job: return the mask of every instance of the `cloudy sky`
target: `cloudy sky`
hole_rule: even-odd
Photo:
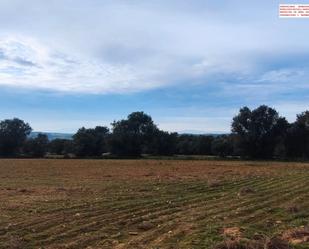
[[[209,132],[225,132],[230,130],[230,122],[241,106],[256,107],[263,103],[275,108],[292,122],[297,114],[309,108],[309,19],[278,19],[278,3],[309,3],[308,1],[246,0],[191,0],[48,0],[0,0],[0,119],[18,117],[30,123],[35,131],[73,132],[81,126],[109,125],[111,121],[122,118],[133,111],[145,111],[151,115],[160,128],[171,131],[191,130]]]

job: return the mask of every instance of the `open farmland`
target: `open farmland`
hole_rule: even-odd
[[[293,248],[309,248],[307,233],[297,236],[290,232],[299,229],[306,230],[309,220],[309,164],[295,163],[266,162],[163,160],[0,160],[0,248],[130,248],[134,249],[143,248],[212,248],[220,242],[229,239],[236,240],[278,236],[290,242]]]

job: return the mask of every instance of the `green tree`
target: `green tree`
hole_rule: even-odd
[[[24,122],[25,121],[15,118],[13,119],[8,119],[0,122],[0,155],[3,156],[14,156],[21,152],[20,151],[27,137],[30,133],[32,129],[31,128],[29,124]]]
[[[24,152],[32,157],[43,157],[46,153],[48,149],[48,143],[49,141],[47,135],[39,133],[36,138],[31,138],[27,139],[23,147],[24,147]]]
[[[215,137],[212,142],[211,147],[212,153],[217,156],[224,157],[228,156],[233,154],[233,144],[232,137],[228,135],[222,135]]]
[[[151,154],[158,155],[171,155],[175,154],[178,135],[177,133],[172,133],[166,132],[158,129],[156,130],[155,130],[151,144],[150,144],[147,152]]]
[[[241,108],[239,114],[233,118],[232,127],[232,131],[235,135],[237,143],[237,147],[241,155],[253,158],[269,158],[273,157],[275,148],[279,138],[285,134],[288,127],[288,123],[285,118],[279,117],[277,111],[265,105],[263,105],[252,111],[247,107]]]
[[[140,156],[143,151],[147,150],[147,146],[151,144],[154,134],[157,129],[156,125],[153,122],[151,117],[143,112],[132,112],[126,119],[118,121],[114,121],[112,124],[112,128],[113,132],[109,141],[110,148],[112,153],[116,155],[123,156]]]
[[[287,153],[289,157],[298,158],[309,158],[309,111],[306,111],[298,115],[296,120],[291,126],[288,130],[286,145],[287,149]]]
[[[196,154],[201,155],[211,155],[212,153],[212,143],[215,138],[214,136],[208,135],[199,135],[198,137],[197,135],[196,147]]]
[[[98,126],[93,129],[87,129],[83,127],[79,129],[77,133],[73,135],[73,141],[76,155],[79,156],[83,157],[90,156],[101,156],[102,154],[103,153],[107,151],[107,140],[109,133],[109,129],[106,127]]]
[[[195,155],[199,154],[199,150],[198,137],[197,135],[187,134],[181,134],[183,135],[179,135],[176,147],[177,153],[177,154],[186,155]]]
[[[64,139],[55,139],[49,142],[48,151],[52,154],[61,155],[65,155],[71,153],[75,152],[74,151],[73,141],[72,140]]]

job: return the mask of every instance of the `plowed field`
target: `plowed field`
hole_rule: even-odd
[[[223,240],[255,239],[260,236],[269,238],[277,236],[286,240],[295,248],[309,248],[309,237],[294,238],[283,235],[294,229],[306,229],[309,224],[309,164],[301,163],[218,161],[162,160],[15,160],[0,160],[0,248],[130,248],[134,249],[145,248],[173,248],[177,249],[202,248],[210,249]]]

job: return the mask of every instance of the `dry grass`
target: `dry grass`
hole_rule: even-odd
[[[232,239],[232,244],[236,246],[239,241],[256,241],[256,238],[269,238],[281,236],[285,242],[290,242],[286,232],[309,224],[309,165],[298,163],[199,161],[149,160],[0,160],[0,248],[115,248],[150,249],[154,248],[197,249],[202,248],[209,249],[228,238]],[[292,246],[296,248],[309,248],[306,240]],[[286,207],[297,206],[297,212],[291,211]]]

